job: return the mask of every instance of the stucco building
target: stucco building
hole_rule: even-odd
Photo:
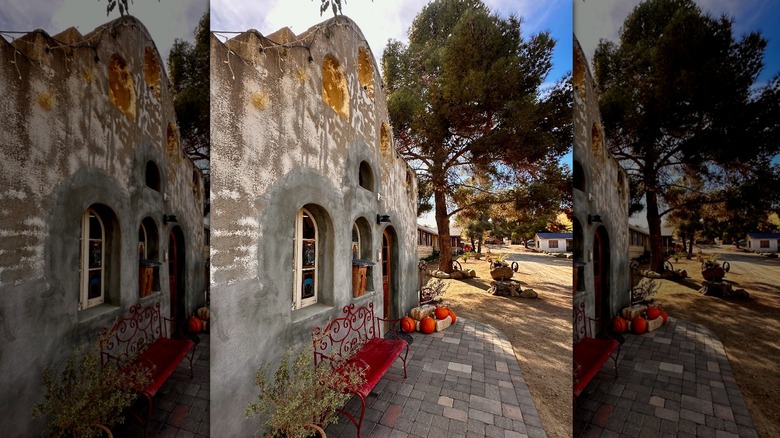
[[[310,331],[339,315],[346,304],[366,305],[373,302],[378,316],[400,317],[417,303],[416,177],[411,169],[395,150],[378,65],[360,29],[351,19],[341,16],[319,24],[296,36],[286,27],[266,37],[251,29],[223,42],[213,34],[211,42],[212,167],[211,276],[212,313],[211,370],[211,430],[213,436],[251,436],[257,428],[258,419],[245,419],[244,408],[258,396],[253,374],[261,364],[277,362],[288,346],[311,342]],[[364,296],[354,298],[351,292],[352,262],[355,258],[372,261]]]
[[[610,154],[607,149],[598,104],[598,97],[585,55],[575,36],[574,41],[573,91],[574,109],[574,156],[573,173],[574,185],[573,252],[575,269],[577,270],[573,304],[577,306],[584,302],[587,316],[607,321],[623,307],[630,304],[630,290],[628,212],[629,189],[626,172]]]
[[[572,251],[573,245],[573,233],[536,233],[534,237],[534,246],[537,250],[550,253],[562,253]]]
[[[41,375],[45,367],[65,362],[74,346],[97,341],[98,328],[109,325],[133,304],[161,302],[163,316],[185,317],[204,301],[203,213],[203,184],[201,174],[181,151],[169,86],[161,57],[144,25],[130,16],[106,24],[83,36],[73,27],[51,38],[43,31],[33,31],[10,43],[0,38],[0,129],[3,139],[0,145],[0,204],[0,345],[0,404],[4,409],[1,429],[6,436],[39,436],[44,420],[32,421],[32,405],[44,397]],[[160,263],[145,280],[141,280],[141,260]]]

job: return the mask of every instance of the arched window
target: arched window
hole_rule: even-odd
[[[103,303],[105,298],[105,274],[106,232],[103,220],[96,210],[88,208],[82,216],[80,247],[80,294],[79,309],[86,309]]]
[[[367,161],[361,161],[358,171],[358,180],[359,186],[364,188],[370,191],[374,191],[374,178],[372,169],[370,165]]]
[[[159,192],[161,189],[161,179],[159,170],[155,162],[151,160],[147,162],[145,172],[145,185]]]
[[[303,208],[296,213],[294,240],[295,288],[294,286],[293,308],[298,309],[316,303],[318,295],[317,284],[317,271],[318,261],[317,252],[318,226],[313,216],[307,209]]]

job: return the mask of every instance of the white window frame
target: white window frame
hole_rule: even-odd
[[[766,240],[760,240],[760,248],[762,249],[766,249],[770,248],[770,242],[767,238]]]
[[[360,259],[361,257],[362,250],[360,230],[356,221],[353,224],[353,232],[357,231],[357,242],[351,239],[350,245],[351,247],[351,252],[353,252],[353,259]],[[357,256],[353,251],[354,245],[357,244]]]
[[[559,248],[559,241],[556,239],[550,239],[548,242],[548,248],[552,248],[557,249]]]
[[[140,230],[144,238],[139,239],[139,258],[143,260],[148,258],[148,234],[145,226],[142,221],[140,225]]]
[[[314,216],[306,208],[302,208],[296,213],[294,240],[294,277],[293,300],[293,310],[299,309],[317,303],[318,299],[318,268],[319,264],[318,255],[318,246],[319,234],[317,222]],[[314,293],[313,297],[303,299],[302,294],[303,264],[302,255],[304,239],[302,238],[303,228],[303,221],[304,215],[308,216],[311,220],[314,226],[315,233],[314,234],[315,251],[314,258],[314,268],[306,268],[314,271],[313,282]]]
[[[105,225],[100,215],[93,208],[88,208],[82,216],[80,247],[80,292],[79,309],[81,310],[96,306],[104,303],[105,295],[105,270],[106,246]],[[90,239],[90,216],[94,216],[100,224],[101,230],[101,259],[99,268],[89,268],[89,261],[90,242],[98,239]],[[89,300],[89,272],[100,270],[100,295]]]

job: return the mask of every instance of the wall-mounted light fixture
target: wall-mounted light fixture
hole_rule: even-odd
[[[589,213],[588,218],[588,224],[597,223],[601,223],[602,221],[600,215],[590,215]]]
[[[177,223],[177,219],[175,215],[163,215],[163,222],[164,224],[173,223]]]
[[[386,223],[390,223],[391,221],[389,215],[383,215],[377,214],[377,224]]]

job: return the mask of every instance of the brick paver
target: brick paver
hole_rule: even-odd
[[[738,386],[734,378],[722,344],[713,332],[699,325],[669,317],[669,323],[655,331],[640,336],[627,334],[621,348],[619,363],[619,378],[615,379],[611,361],[607,362],[577,401],[573,430],[575,437],[606,436],[623,437],[666,436],[711,436],[716,437],[739,436],[744,437],[757,435]]]
[[[154,398],[154,409],[152,413],[152,419],[147,427],[147,436],[160,438],[167,437],[209,437],[209,338],[208,334],[203,334],[195,347],[193,359],[193,378],[189,373],[189,362],[186,358],[157,393]],[[123,437],[132,438],[143,437],[143,430],[139,423],[133,420],[131,416],[127,416],[126,422],[115,430],[113,435],[118,438]],[[146,409],[146,402],[142,401],[135,409]]]
[[[414,333],[407,361],[407,378],[403,379],[403,368],[399,359],[379,383],[367,400],[367,410],[361,432],[362,437],[491,437],[504,438],[527,437],[546,437],[532,398],[523,378],[511,345],[503,334],[491,326],[459,317],[457,323],[443,331],[429,335]],[[329,437],[356,437],[356,427],[342,414],[338,423],[325,429]],[[369,421],[368,412],[372,410],[378,410],[384,414],[378,421]],[[353,415],[359,415],[359,405],[354,399],[347,405]],[[394,403],[403,407],[396,418],[394,412],[385,418]],[[381,405],[381,400],[391,400],[390,405]]]

